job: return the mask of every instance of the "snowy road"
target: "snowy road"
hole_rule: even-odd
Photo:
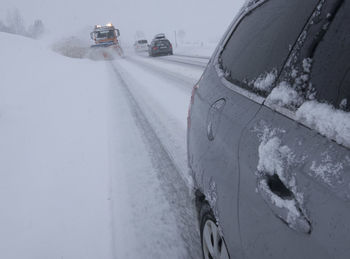
[[[182,65],[195,67],[200,68],[203,70],[206,66],[209,61],[210,57],[206,56],[198,56],[192,55],[194,56],[182,54],[173,54],[175,55],[167,56],[159,56],[152,58],[158,60],[158,62],[164,61],[168,63],[170,62],[173,63],[177,63]],[[150,58],[147,53],[139,53],[138,55],[139,57]]]
[[[121,115],[114,118],[123,118],[123,121],[116,121],[109,128],[120,132],[119,142],[116,138],[113,147],[119,146],[112,154],[116,157],[115,166],[116,170],[112,170],[112,184],[111,188],[113,224],[115,236],[115,258],[146,258],[164,258],[200,258],[199,234],[193,198],[190,192],[191,179],[188,175],[186,162],[185,123],[188,99],[192,84],[188,82],[179,82],[179,67],[172,80],[168,70],[164,70],[163,78],[159,76],[161,70],[153,64],[154,72],[150,66],[144,71],[142,62],[138,62],[137,58],[127,58],[123,60],[116,60],[111,62],[112,70],[115,75],[115,82],[111,90],[111,102],[115,107],[109,110],[122,110]],[[183,75],[184,81],[191,81],[190,76]],[[120,201],[120,196],[127,197],[127,201]],[[120,153],[120,143],[126,152]],[[120,233],[119,229],[126,229],[126,233]],[[121,182],[124,182],[123,186],[128,188],[119,188]],[[124,172],[121,174],[113,174],[113,172]],[[129,248],[125,250],[125,242]],[[126,224],[130,229],[124,228]]]
[[[191,90],[203,71],[203,67],[158,59],[132,55],[110,61],[93,61],[86,59],[72,59],[55,54],[43,44],[25,38],[0,33],[0,68],[3,72],[0,87],[0,207],[2,212],[0,216],[0,258],[13,259],[27,258],[32,259],[63,259],[176,258],[200,258],[201,254],[198,227],[193,197],[191,190],[192,181],[187,168],[186,141],[186,120]]]

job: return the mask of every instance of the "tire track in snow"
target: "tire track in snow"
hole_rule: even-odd
[[[177,220],[177,224],[188,253],[188,258],[200,258],[201,256],[200,240],[198,228],[198,224],[193,196],[191,197],[189,189],[181,175],[171,156],[164,146],[134,97],[122,75],[114,64],[110,63],[112,68],[120,82],[131,109],[136,125],[139,129],[148,148],[152,163],[157,172],[158,177],[162,183],[162,187],[166,194],[166,198],[171,206],[174,214]]]
[[[177,55],[169,56],[165,56],[151,57],[144,55],[138,55],[141,57],[146,59],[150,59],[150,58],[159,60],[160,62],[169,63],[176,63],[188,66],[194,68],[192,67],[203,69],[205,69],[209,60],[209,59],[204,61],[201,58],[187,57]]]
[[[203,60],[203,62],[209,62],[210,58],[210,56],[196,55],[181,54],[177,54],[175,52],[173,56],[180,57],[191,58],[196,59]]]
[[[178,83],[180,84],[175,84],[179,87],[178,88],[186,92],[187,93],[191,92],[192,88],[194,85],[198,80],[193,78],[187,77],[178,73],[172,72],[166,69],[163,69],[156,66],[148,63],[144,61],[141,59],[137,59],[132,57],[128,57],[127,60],[144,69],[152,73],[155,73],[160,76],[166,79],[169,79]]]
[[[185,243],[181,237],[176,218],[163,190],[162,184],[154,167],[144,138],[136,124],[129,101],[119,80],[107,62],[113,82],[109,88],[108,110],[111,116],[108,121],[110,173],[112,177],[112,197],[113,207],[111,213],[114,225],[115,240],[113,246],[115,258],[189,258]]]
[[[208,60],[204,60],[199,58],[187,57],[175,55],[174,56],[170,56],[158,57],[162,60],[165,60],[170,62],[184,64],[190,66],[192,66],[201,68],[205,69],[209,61],[209,58]]]
[[[161,78],[156,74],[147,72],[142,68],[126,60],[120,60],[116,63],[120,74],[121,74],[137,102],[143,111],[154,130],[176,165],[184,180],[189,186],[193,186],[193,180],[188,172],[186,142],[186,136],[188,105],[190,97],[190,92],[185,92],[179,89],[175,82]]]

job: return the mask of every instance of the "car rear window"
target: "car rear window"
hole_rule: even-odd
[[[322,102],[326,102],[331,104],[338,108],[341,108],[348,111],[350,110],[350,1],[344,1],[328,30],[319,44],[314,53],[310,77],[311,79],[312,87],[315,89],[316,99]]]
[[[147,40],[139,40],[138,43],[141,44],[147,44]]]
[[[168,47],[170,46],[170,42],[167,40],[158,40],[160,41],[156,41],[155,45],[157,46],[161,46],[164,45]]]
[[[291,49],[313,11],[318,4],[318,0],[310,0],[306,1],[302,0],[269,0],[246,15],[231,35],[220,56],[220,63],[225,75],[226,79],[237,85],[254,91],[263,95],[267,94],[271,88],[273,83],[285,62]]]

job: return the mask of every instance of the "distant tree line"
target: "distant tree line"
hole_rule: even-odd
[[[6,23],[0,20],[0,32],[4,32],[21,35],[24,36],[34,38],[38,38],[44,33],[45,29],[43,22],[39,19],[36,19],[32,24],[27,27],[25,25],[22,16],[17,8],[15,8],[8,12],[7,17]]]

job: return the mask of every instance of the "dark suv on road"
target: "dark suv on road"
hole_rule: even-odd
[[[149,56],[164,55],[173,55],[173,50],[172,45],[168,39],[164,38],[159,38],[161,39],[154,39],[149,46],[148,53],[149,51]]]
[[[232,23],[217,48],[200,80],[193,90],[188,118],[188,156],[189,166],[193,174],[204,258],[350,258],[350,1],[342,0],[256,0],[247,2]]]

